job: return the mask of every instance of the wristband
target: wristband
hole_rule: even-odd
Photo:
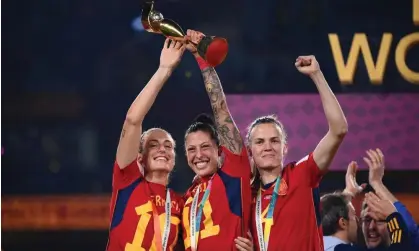
[[[199,56],[197,57],[196,58],[197,62],[199,66],[200,70],[203,70],[211,66],[201,57]]]

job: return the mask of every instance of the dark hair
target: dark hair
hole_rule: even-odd
[[[363,199],[361,207],[362,210],[365,210],[368,206],[368,205],[365,199]]]
[[[330,193],[325,195],[321,197],[320,201],[321,205],[321,215],[323,231],[324,236],[334,235],[339,229],[339,222],[340,218],[345,218],[343,219],[349,220],[349,211],[348,204],[350,201],[348,197],[342,193],[339,192],[335,193]]]
[[[219,146],[220,142],[219,143],[218,133],[216,129],[215,124],[213,120],[209,115],[205,114],[199,114],[194,120],[194,121],[189,127],[186,131],[185,136],[185,140],[186,142],[186,137],[191,133],[200,131],[205,132],[209,134],[211,139],[215,141],[216,145]]]
[[[268,116],[264,116],[256,118],[247,128],[246,143],[249,148],[250,144],[250,136],[252,131],[257,125],[264,124],[273,124],[279,127],[280,128],[283,135],[283,141],[286,142],[287,136],[283,125],[278,119],[275,115],[266,115]],[[257,189],[259,189],[261,183],[259,171],[258,170],[255,163],[252,162],[252,171],[253,169],[251,184],[252,188]]]

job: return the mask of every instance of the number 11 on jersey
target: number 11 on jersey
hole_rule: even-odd
[[[132,243],[127,243],[125,247],[125,251],[147,251],[143,248],[144,236],[149,223],[153,220],[152,213],[152,205],[150,201],[149,202],[141,206],[135,208],[137,214],[140,217]],[[164,229],[165,213],[159,215],[160,229]],[[179,218],[171,216],[171,224],[178,226],[180,222]],[[154,236],[149,250],[152,251],[158,251],[155,243]],[[176,243],[171,243],[167,250],[171,250]],[[177,236],[177,230],[174,236]]]
[[[213,236],[215,236],[219,234],[220,230],[220,226],[218,225],[214,225],[214,223],[212,217],[212,208],[210,203],[208,199],[204,204],[203,211],[204,218],[203,220],[204,228],[200,230],[198,238],[203,239]],[[189,221],[190,217],[189,212],[190,214],[190,207],[185,207],[183,211],[183,216],[182,218],[185,230],[186,230],[186,238],[184,241],[185,249],[189,248],[191,246],[190,235],[191,237],[190,228],[190,223]],[[192,199],[191,197],[190,200]]]

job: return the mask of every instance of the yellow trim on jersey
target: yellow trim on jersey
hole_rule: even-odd
[[[397,220],[396,216],[394,219],[393,217],[393,222],[395,226],[395,229],[400,229],[399,225],[397,221]]]
[[[398,222],[396,217],[392,218],[387,224],[390,232],[391,233],[399,229],[400,229]]]
[[[402,233],[402,231],[398,222],[397,217],[394,216],[387,224],[389,231],[391,235],[391,244],[394,244],[401,243]]]
[[[392,222],[393,219],[389,221],[388,224],[389,230],[391,234],[394,230],[394,226]]]
[[[400,231],[397,239],[397,243],[400,243],[401,242],[401,238],[402,232],[401,230],[397,230]]]
[[[391,243],[394,244],[400,243],[401,241],[402,230],[399,229],[392,233]]]

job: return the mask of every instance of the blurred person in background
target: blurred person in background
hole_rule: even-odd
[[[286,133],[282,124],[273,116],[260,117],[250,124],[247,139],[250,154],[256,168],[255,178],[253,184],[255,197],[252,207],[252,222],[251,228],[256,250],[307,251],[318,251],[323,250],[323,239],[319,211],[320,198],[318,189],[320,180],[327,170],[347,132],[348,126],[345,116],[335,96],[329,87],[317,61],[314,56],[301,56],[296,59],[295,65],[298,71],[310,77],[318,89],[329,126],[328,132],[319,143],[313,152],[296,163],[292,162],[284,167],[283,160],[287,152]]]
[[[144,119],[154,102],[159,92],[179,63],[186,48],[184,44],[166,39],[161,53],[159,68],[134,101],[128,111],[123,126],[116,155],[116,160],[113,170],[113,184],[111,204],[111,221],[107,251],[168,250],[173,250],[178,242],[179,228],[183,203],[182,197],[176,194],[168,187],[169,176],[175,165],[175,142],[168,132],[159,128],[153,128],[143,132],[142,125]]]
[[[195,57],[201,70],[207,93],[209,97],[214,116],[215,123],[207,115],[200,115],[187,130],[185,136],[185,147],[188,164],[197,176],[192,185],[187,191],[184,197],[185,203],[182,221],[184,236],[184,243],[186,250],[253,250],[253,243],[248,232],[249,224],[251,196],[250,183],[251,173],[248,155],[239,132],[228,109],[225,95],[218,76],[214,68],[210,67],[199,55],[195,47],[190,44],[186,47]],[[200,32],[188,30],[187,35],[189,40],[196,44],[205,36]]]
[[[402,216],[389,200],[378,196],[372,192],[370,192],[365,195],[365,199],[362,208],[361,216],[362,228],[365,240],[367,246],[367,250],[376,251],[392,250],[396,251],[406,251],[411,250],[411,242],[406,224]],[[337,250],[354,250],[352,249],[334,249]],[[365,250],[365,248],[361,249],[353,249],[356,250]],[[347,248],[350,245],[346,245]]]
[[[376,195],[381,199],[380,203],[384,203],[388,204],[388,202],[399,212],[407,227],[410,236],[409,238],[411,250],[419,250],[419,229],[413,218],[406,208],[386,187],[383,183],[382,180],[384,176],[385,164],[384,155],[380,149],[370,150],[366,151],[368,157],[364,157],[364,160],[367,164],[369,168],[369,183],[374,190]],[[393,237],[386,228],[385,222],[381,218],[381,221],[376,221],[376,213],[372,212],[367,200],[362,204],[362,227],[366,244],[369,249],[377,250],[382,249],[393,242]],[[404,236],[400,236],[405,240],[408,238]]]
[[[382,238],[386,240],[387,244],[380,246],[378,245],[365,247],[355,244],[359,242],[357,234],[358,220],[356,213],[351,201],[355,197],[365,188],[366,184],[359,186],[356,180],[357,163],[353,161],[348,166],[345,181],[346,185],[343,193],[333,193],[322,196],[321,201],[321,209],[322,223],[324,235],[324,251],[367,250],[410,250],[408,230],[402,216],[396,209],[389,200],[381,198],[372,193],[366,194],[365,199],[364,208],[369,208],[369,211],[363,211],[363,231],[366,236],[366,240],[371,237],[375,240]],[[373,163],[367,158],[363,159],[368,163]],[[370,172],[375,173],[374,169],[370,167]],[[365,229],[365,223],[369,226],[368,230]],[[392,235],[391,241],[389,237],[389,231]]]
[[[357,195],[366,187],[366,184],[358,185],[356,178],[357,167],[356,162],[351,162],[348,166],[345,178],[345,190],[341,193],[332,193],[326,194],[321,197],[321,216],[323,231],[324,250],[328,251],[339,250],[334,248],[340,244],[351,244],[358,243],[358,220],[355,209],[351,201]]]
[[[344,193],[330,193],[332,194],[327,194],[321,197],[321,215],[323,231],[324,251],[335,251],[339,250],[340,244],[352,244],[357,242],[358,219],[357,218],[355,209],[351,202],[350,197]]]
[[[322,227],[323,225],[325,251],[353,251],[382,250],[407,251],[411,249],[406,225],[401,215],[397,211],[390,201],[381,199],[373,193],[366,194],[366,207],[370,209],[363,219],[363,223],[368,222],[373,229],[376,224],[380,232],[388,242],[386,245],[371,247],[364,247],[356,245],[357,241],[357,237],[358,219],[354,208],[350,200],[351,197],[344,193],[333,193],[322,196],[321,203]],[[388,233],[391,233],[391,241]]]

